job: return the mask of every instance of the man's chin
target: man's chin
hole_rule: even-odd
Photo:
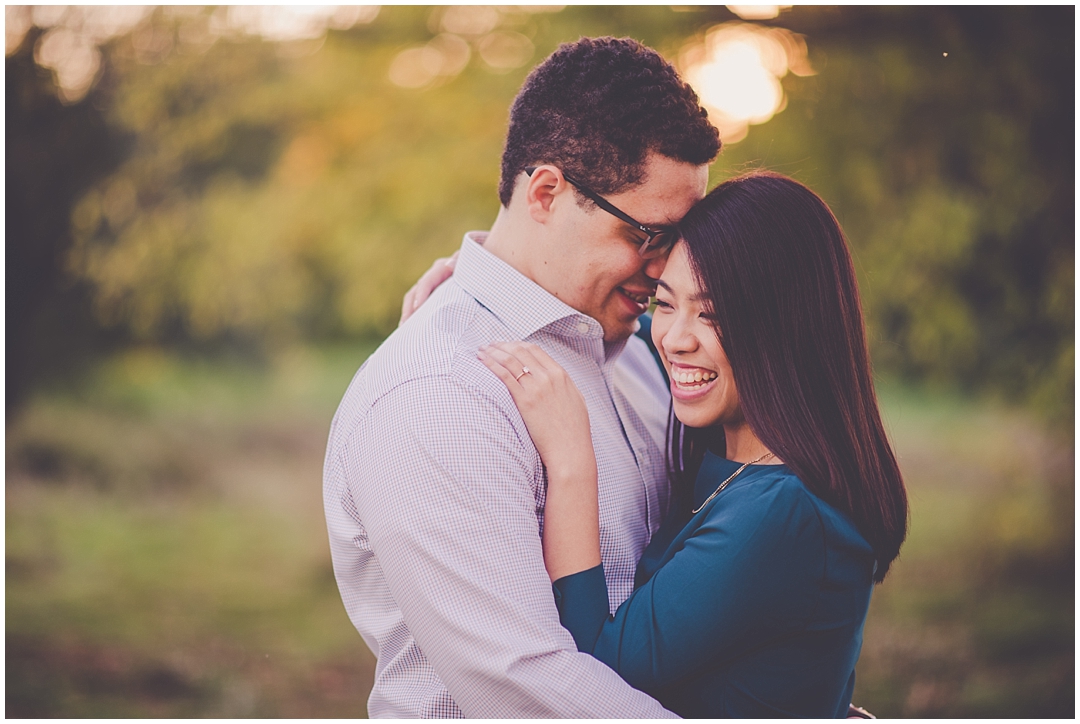
[[[634,317],[632,320],[613,323],[603,325],[604,335],[604,342],[609,344],[624,341],[637,332],[640,328],[640,322],[638,317]]]

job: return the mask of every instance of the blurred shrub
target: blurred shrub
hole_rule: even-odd
[[[72,215],[77,237],[72,268],[96,283],[98,311],[106,321],[128,325],[140,337],[154,337],[175,326],[194,338],[210,338],[233,330],[270,341],[321,334],[387,333],[395,321],[401,292],[439,254],[453,247],[467,226],[482,226],[489,215],[506,103],[498,94],[462,87],[406,92],[389,84],[385,71],[402,39],[390,28],[360,31],[355,38],[333,34],[319,52],[298,58],[282,57],[280,46],[259,40],[219,42],[203,52],[184,52],[182,21],[158,18],[164,32],[176,33],[177,54],[158,64],[141,63],[127,38],[119,39],[108,55],[115,84],[112,119],[136,139],[127,163],[116,174],[84,196]]]
[[[956,382],[970,389],[994,389],[1014,399],[1028,399],[1057,422],[1071,426],[1074,391],[1074,273],[1073,8],[973,8],[884,8],[792,13],[783,24],[808,36],[811,60],[820,73],[812,78],[786,78],[791,103],[786,111],[726,152],[725,165],[760,163],[797,175],[824,196],[844,224],[855,253],[876,363],[916,379]]]
[[[99,321],[147,340],[244,340],[262,346],[298,339],[387,334],[395,326],[400,296],[433,258],[455,249],[464,230],[486,227],[495,216],[498,161],[508,107],[526,71],[559,43],[586,34],[634,35],[675,59],[684,43],[733,15],[724,8],[572,7],[556,13],[476,7],[385,7],[372,22],[304,41],[274,42],[243,35],[207,35],[232,10],[156,10],[135,29],[103,45],[103,72],[88,100],[102,111],[125,159],[119,169],[81,194],[70,217],[74,246],[67,258],[69,273],[92,286]],[[783,78],[789,106],[723,153],[715,177],[762,165],[795,175],[823,194],[845,225],[856,255],[875,359],[881,369],[1024,399],[1058,422],[1071,425],[1073,405],[1073,8],[824,8],[800,7],[763,22],[804,34],[816,76]]]

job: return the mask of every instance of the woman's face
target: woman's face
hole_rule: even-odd
[[[731,367],[711,322],[703,290],[699,289],[690,266],[685,243],[681,241],[673,248],[658,284],[656,309],[653,316],[652,335],[669,375],[675,415],[682,423],[693,428],[742,423],[743,419]]]

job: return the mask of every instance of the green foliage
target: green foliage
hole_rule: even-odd
[[[795,175],[823,195],[845,227],[854,250],[876,364],[913,378],[952,382],[1030,400],[1054,421],[1071,425],[1073,406],[1074,249],[1073,244],[1073,10],[1069,8],[878,9],[843,10],[843,18],[793,13],[785,25],[806,34],[817,77],[788,79],[788,109],[727,152],[721,165],[733,168],[759,164]]]
[[[99,95],[113,127],[129,133],[130,146],[119,170],[83,195],[71,216],[75,239],[69,269],[93,285],[99,317],[143,339],[246,339],[267,347],[294,340],[387,333],[395,326],[400,297],[434,257],[453,251],[465,230],[489,226],[497,209],[495,187],[507,109],[530,64],[579,34],[632,34],[675,58],[683,42],[732,15],[720,8],[681,12],[666,8],[569,8],[558,13],[508,14],[503,27],[528,37],[535,51],[527,64],[511,70],[491,68],[475,54],[464,72],[419,90],[396,87],[389,79],[390,64],[401,49],[428,41],[437,31],[438,9],[388,6],[370,26],[330,34],[320,49],[223,38],[209,47],[184,45],[186,17],[156,13],[154,31],[168,35],[173,51],[149,62],[136,49],[135,36],[118,38],[107,49],[108,68]],[[784,78],[788,107],[727,150],[713,169],[716,179],[758,165],[795,175],[820,192],[842,219],[856,256],[875,360],[880,369],[1028,401],[1056,423],[1070,424],[1073,407],[1073,293],[1072,8],[797,8],[767,22],[805,34],[816,76]]]
[[[491,210],[483,192],[493,187],[505,102],[459,88],[474,101],[459,109],[460,98],[437,88],[426,96],[394,90],[384,76],[397,40],[333,36],[319,53],[298,59],[279,58],[269,42],[219,43],[204,53],[149,67],[113,51],[119,79],[113,115],[135,138],[134,152],[122,170],[82,200],[73,217],[80,232],[73,264],[97,284],[99,307],[109,320],[127,323],[141,336],[152,337],[178,321],[192,337],[204,338],[236,330],[273,341],[310,333],[387,331],[395,320],[401,294],[436,255],[454,247],[459,230],[483,225]]]

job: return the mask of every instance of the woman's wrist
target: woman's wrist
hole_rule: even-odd
[[[590,485],[595,490],[597,475],[597,466],[591,442],[580,451],[569,451],[565,454],[560,454],[557,459],[544,462],[546,468],[549,485]]]
[[[545,562],[551,581],[593,567],[600,563],[599,540],[599,523],[597,471],[595,457],[591,455],[587,458],[567,458],[554,468],[549,468],[543,539]]]

